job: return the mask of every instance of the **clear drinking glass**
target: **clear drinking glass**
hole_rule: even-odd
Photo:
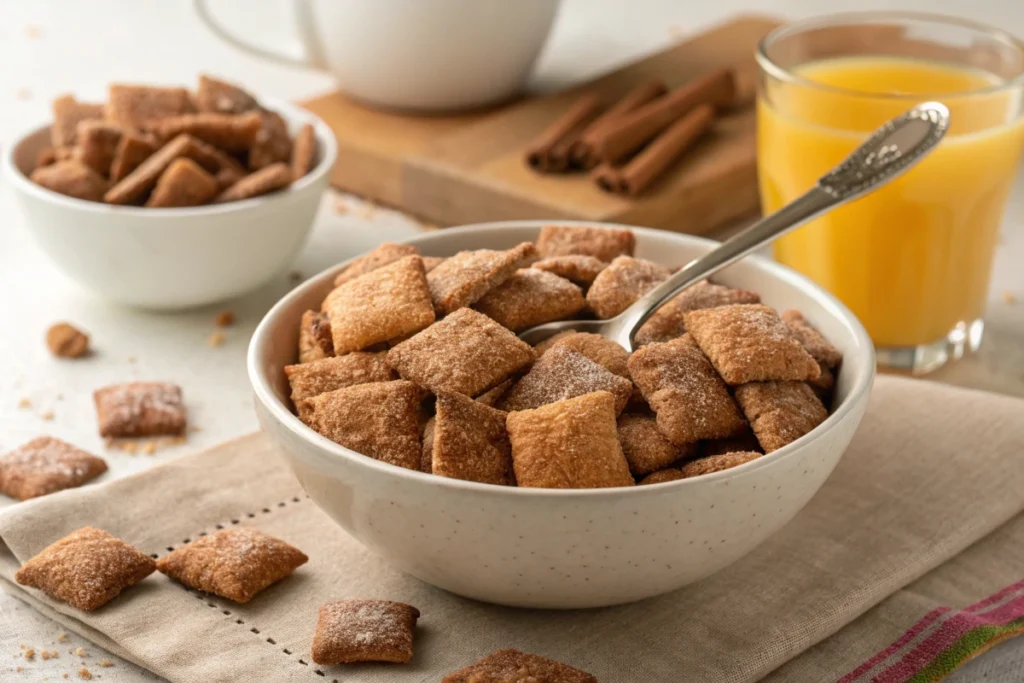
[[[937,149],[910,172],[876,192],[813,222],[775,242],[775,259],[808,275],[843,300],[864,324],[876,344],[880,364],[916,373],[925,373],[980,345],[989,279],[1001,218],[1024,149],[1024,44],[1002,31],[949,17],[885,12],[828,16],[788,25],[770,33],[759,46],[758,165],[761,198],[765,212],[774,211],[806,191],[818,177],[846,156],[877,126],[922,101],[939,100],[951,110],[951,130]]]

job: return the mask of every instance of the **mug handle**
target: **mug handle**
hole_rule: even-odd
[[[258,57],[289,66],[323,68],[323,59],[318,55],[314,45],[307,45],[307,51],[311,53],[298,57],[280,53],[257,46],[237,38],[213,18],[208,6],[208,0],[193,0],[193,6],[199,18],[212,33],[227,43],[242,51]],[[298,21],[300,30],[304,33],[309,33],[310,19],[307,15],[305,3],[299,0],[296,9],[296,17]]]

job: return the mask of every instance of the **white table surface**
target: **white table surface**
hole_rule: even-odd
[[[35,247],[6,187],[0,186],[0,306],[0,454],[39,434],[53,434],[105,456],[111,468],[106,477],[121,476],[257,429],[244,368],[244,353],[249,336],[265,310],[291,285],[283,279],[241,299],[202,310],[179,314],[148,314],[116,307],[92,297],[58,272]],[[125,0],[0,0],[0,145],[8,145],[22,131],[47,119],[51,98],[68,91],[98,98],[110,81],[192,83],[201,70],[241,83],[258,93],[296,99],[331,90],[331,79],[323,74],[279,67],[236,52],[204,31],[186,1],[132,2]],[[806,0],[686,2],[675,0],[566,0],[535,80],[538,88],[555,88],[605,70],[744,10],[797,18],[827,11],[894,8],[962,14],[1024,36],[1024,7],[1016,0],[912,0]],[[1024,277],[1019,266],[1024,256],[1024,178],[1019,178],[1005,223],[992,286],[988,337],[982,353],[938,374],[947,381],[1024,396],[1024,305],[1007,302],[1007,292],[1024,301]],[[180,383],[185,389],[190,423],[198,427],[183,446],[148,455],[106,451],[97,433],[90,393],[96,386],[135,379],[162,379]],[[60,680],[65,672],[75,679],[83,663],[102,681],[145,681],[158,679],[70,634],[66,642],[53,644],[62,630],[14,598],[0,594],[0,680]],[[384,241],[415,235],[419,224],[393,211],[361,211],[356,199],[344,198],[356,210],[338,214],[333,193],[325,198],[310,242],[294,267],[308,275]],[[258,41],[285,47],[291,44],[289,3],[224,0],[213,3],[217,14]],[[1000,647],[955,674],[950,680],[1021,681],[1023,642]],[[65,363],[51,358],[42,339],[47,326],[58,320],[69,320],[91,333],[96,353],[86,360]],[[225,331],[226,343],[214,348],[207,343],[220,310],[234,311],[238,324]],[[39,649],[58,649],[58,659],[26,661],[18,654],[21,643]],[[68,651],[80,646],[88,651],[85,660]],[[106,656],[115,666],[103,669],[97,662]],[[31,408],[19,407],[22,398],[31,400]]]

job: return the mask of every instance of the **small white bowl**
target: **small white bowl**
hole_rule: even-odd
[[[759,292],[769,306],[800,309],[844,354],[832,413],[819,428],[781,449],[728,471],[663,484],[590,490],[567,490],[500,487],[434,476],[389,465],[346,449],[309,429],[291,413],[283,367],[296,359],[296,332],[302,311],[319,307],[340,265],[313,277],[283,298],[266,316],[253,335],[247,364],[261,426],[279,446],[311,498],[351,535],[397,567],[433,585],[470,598],[506,605],[547,608],[587,608],[630,602],[672,591],[716,572],[746,554],[790,520],[822,485],[846,448],[864,412],[875,371],[874,351],[867,333],[846,306],[799,274],[769,261],[751,256],[720,274],[721,282]],[[520,221],[478,225],[436,232],[411,241],[426,255],[447,256],[463,249],[487,248],[502,249],[536,237],[542,221]],[[670,266],[682,265],[717,245],[710,240],[636,227],[637,255]]]
[[[279,192],[236,202],[188,208],[151,208],[111,205],[64,196],[34,183],[28,178],[39,152],[49,145],[49,125],[31,131],[6,150],[3,161],[5,174],[14,190],[28,227],[41,247],[60,269],[82,286],[116,302],[147,309],[179,309],[212,303],[248,293],[287,269],[307,238],[337,154],[336,140],[328,126],[315,115],[286,102],[263,98],[261,102],[284,117],[293,136],[304,122],[314,126],[318,149],[317,164],[306,176]]]

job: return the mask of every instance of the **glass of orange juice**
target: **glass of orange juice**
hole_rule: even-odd
[[[1020,162],[1024,140],[1024,43],[1000,31],[949,17],[885,12],[830,16],[787,25],[765,36],[757,52],[760,74],[757,110],[759,186],[764,212],[773,212],[811,188],[817,178],[845,157],[876,127],[920,102],[935,99],[950,108],[951,124],[944,142],[914,169],[871,195],[840,208],[776,241],[775,259],[811,277],[852,308],[873,338],[880,364],[921,375],[980,345],[989,278],[1003,209]]]

